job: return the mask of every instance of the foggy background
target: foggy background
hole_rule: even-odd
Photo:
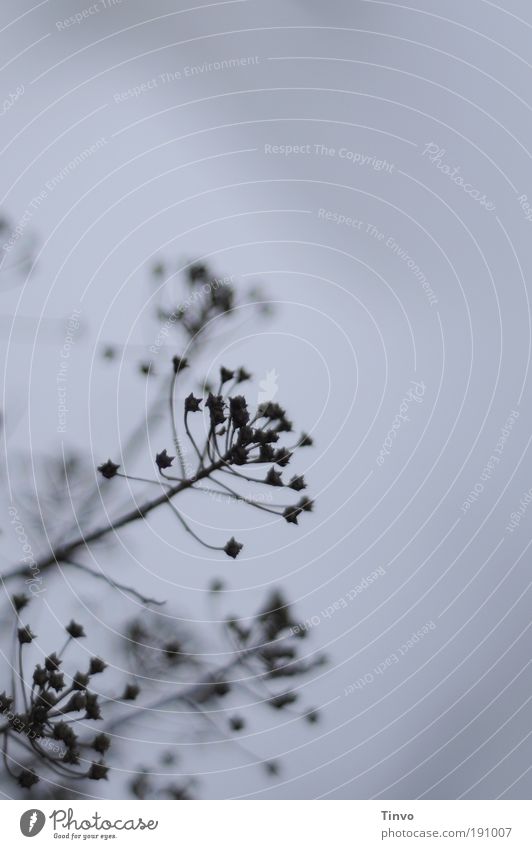
[[[529,798],[532,789],[530,731],[530,462],[530,302],[532,170],[530,148],[531,15],[525,0],[450,2],[239,0],[222,3],[99,1],[96,10],[67,28],[62,23],[91,4],[4,0],[0,14],[2,213],[22,234],[2,257],[0,292],[4,425],[2,563],[5,570],[21,556],[6,508],[46,485],[45,459],[80,452],[92,481],[98,464],[119,452],[159,385],[138,373],[157,337],[153,264],[163,260],[176,278],[190,260],[202,257],[243,291],[257,283],[276,312],[268,319],[245,307],[233,331],[200,353],[198,375],[242,364],[269,387],[297,425],[316,439],[291,472],[305,473],[317,509],[296,528],[249,510],[188,493],[181,503],[187,515],[211,540],[234,535],[246,545],[237,562],[201,549],[164,510],[117,534],[112,548],[94,547],[94,563],[168,604],[163,613],[205,634],[197,651],[213,664],[231,650],[221,642],[205,589],[214,576],[224,580],[220,611],[252,616],[270,587],[281,586],[301,619],[313,622],[303,649],[327,654],[330,662],[294,686],[322,715],[317,727],[258,706],[244,740],[259,758],[279,758],[283,771],[270,777],[225,742],[187,740],[171,718],[152,716],[118,730],[114,744],[124,773],[89,790],[120,798],[128,771],[156,757],[162,730],[180,742],[177,773],[198,776],[197,794],[207,798]],[[51,574],[30,616],[40,650],[47,653],[64,623],[74,615],[90,633],[86,649],[124,663],[114,646],[121,623],[141,610],[135,601],[64,567]],[[80,323],[69,350],[65,431],[58,433],[57,377],[70,316],[78,310]],[[154,445],[144,442],[126,468],[133,474],[149,474],[153,453],[171,445],[170,427],[163,423]],[[171,339],[154,359],[161,374],[178,344]],[[380,577],[345,603],[339,602],[378,568]],[[56,176],[87,148],[92,151],[61,180]],[[128,483],[115,480],[118,501],[128,502]],[[403,655],[398,649],[426,625],[425,632]],[[101,350],[114,345],[120,355],[108,363]],[[17,267],[27,246],[35,263]],[[187,374],[182,395],[197,387]]]

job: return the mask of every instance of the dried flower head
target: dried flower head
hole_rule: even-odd
[[[222,385],[227,382],[233,380],[235,375],[233,371],[226,368],[222,366],[220,369],[220,379]]]
[[[172,360],[175,375],[177,374],[189,366],[188,360],[184,357],[179,356],[175,355]]]
[[[233,536],[224,546],[225,553],[230,557],[234,559],[238,556],[243,547],[243,544],[237,542]]]
[[[137,697],[141,689],[135,684],[127,683],[122,695],[122,699],[128,701],[134,701]]]
[[[288,484],[289,487],[295,491],[300,491],[306,488],[306,483],[303,476],[293,476]]]
[[[160,471],[172,466],[172,464],[175,458],[174,456],[169,456],[166,449],[157,454],[156,455],[156,463]]]
[[[23,594],[14,594],[12,597],[12,602],[16,612],[19,613],[22,609],[26,607],[30,600],[28,596],[22,593]]]
[[[265,483],[272,486],[279,487],[285,486],[282,480],[282,475],[273,467],[271,467],[268,472],[264,480]]]
[[[18,639],[20,644],[31,643],[33,639],[37,636],[32,632],[29,625],[18,629]]]
[[[109,479],[113,478],[117,473],[120,466],[119,464],[116,464],[109,459],[106,462],[98,466],[98,470],[104,478]]]
[[[92,657],[89,664],[89,675],[92,675],[102,673],[106,669],[107,665],[101,658],[97,657]]]
[[[45,658],[45,668],[50,672],[58,670],[62,662],[60,658],[58,657],[57,653],[54,652]]]
[[[82,626],[73,620],[72,619],[65,629],[70,636],[75,639],[86,637],[86,635]]]
[[[97,762],[93,762],[90,767],[87,777],[92,780],[96,780],[107,779],[109,768],[105,765],[103,760]]]
[[[198,397],[195,397],[192,391],[185,400],[185,413],[202,411],[200,406],[202,399]]]
[[[38,777],[33,769],[23,769],[19,774],[17,778],[18,783],[21,787],[25,789],[29,789],[33,786],[39,781]]]
[[[103,755],[107,752],[111,743],[111,739],[106,733],[100,733],[95,736],[92,742],[92,748],[99,753]]]

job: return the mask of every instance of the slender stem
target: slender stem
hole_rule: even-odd
[[[190,431],[188,424],[188,411],[185,411],[184,416],[184,424],[185,430],[189,439],[193,446],[199,459],[201,465],[203,464],[203,460],[202,455]]]
[[[4,735],[4,740],[2,753],[5,766],[8,773],[12,778],[16,778],[15,773],[11,769],[9,764],[8,745],[9,731],[6,731]]]
[[[138,710],[143,711],[157,710],[177,701],[186,701],[190,699],[196,700],[201,698],[212,685],[214,683],[240,664],[243,656],[250,656],[260,651],[263,645],[255,645],[244,650],[239,655],[211,672],[205,681],[188,685],[181,690],[173,693],[171,695],[160,697],[149,705],[138,706]],[[108,731],[134,718],[135,713],[130,712],[127,714],[123,714],[108,722],[105,726],[105,730]]]
[[[223,546],[215,546],[207,543],[196,534],[187,523],[181,515],[173,503],[170,500],[168,503],[171,508],[187,532],[191,534],[192,537],[205,547],[212,550],[221,551],[225,550]]]
[[[118,582],[101,572],[94,571],[85,565],[72,560],[71,557],[67,559],[68,564],[77,568],[85,572],[91,576],[106,581],[109,585],[132,595],[138,599],[141,603],[146,605],[151,604],[159,606],[164,605],[166,601],[159,601],[155,599],[146,597],[132,587]]]
[[[22,695],[25,711],[28,712],[28,704],[25,686],[25,683],[23,669],[22,648],[22,643],[19,643],[18,652],[19,671],[20,679],[20,683]]]
[[[165,486],[166,484],[159,480],[146,478],[142,477],[134,476],[128,474],[117,472],[115,476],[125,479],[140,482],[147,483],[156,484],[160,486]]]
[[[57,705],[64,699],[74,691],[74,686],[72,685],[66,689],[60,692],[57,697],[57,702],[56,700],[55,705]],[[50,712],[48,715],[51,716]]]
[[[266,483],[264,479],[258,479],[251,477],[245,475],[241,473],[236,471],[230,467],[227,469],[221,469],[222,473],[230,474],[238,477],[248,482],[255,483],[264,484]]]
[[[129,455],[135,446],[144,435],[146,427],[161,415],[163,404],[166,404],[165,397],[158,397],[152,403],[146,414],[130,435],[121,451],[121,456],[125,457]],[[95,483],[91,488],[87,496],[80,506],[79,513],[88,516],[93,506],[101,497],[100,486]],[[69,533],[75,533],[78,527],[77,521],[73,521],[62,533],[60,537],[64,538]],[[51,547],[54,549],[60,544],[57,542]]]
[[[187,479],[178,483],[159,496],[147,501],[104,525],[63,545],[56,546],[50,553],[33,564],[31,571],[37,574],[60,562],[65,562],[69,560],[69,556],[80,546],[89,544],[100,539],[109,533],[140,519],[181,492],[190,488],[199,480],[206,478],[214,471],[220,469],[225,462],[225,458],[199,471],[193,478]],[[30,571],[26,565],[19,565],[1,577],[5,581],[20,577],[28,576]]]
[[[47,752],[40,747],[34,740],[30,744],[33,750],[45,760],[49,769],[56,774],[62,777],[72,779],[82,779],[87,777],[88,773],[78,773],[73,770],[68,769],[59,759],[54,758]]]
[[[59,659],[63,654],[70,643],[72,639],[71,635],[69,635],[66,640],[64,644],[58,654]]]
[[[237,746],[254,764],[262,762],[262,760],[240,740],[236,737],[232,735],[218,722],[204,708],[191,698],[184,699],[190,706],[204,717],[222,736],[222,738]]]
[[[214,461],[214,456],[210,450],[210,445],[215,426],[211,424],[210,428],[201,457],[201,462],[202,464],[207,456],[213,463]]]
[[[227,454],[229,448],[232,443],[232,437],[230,442],[230,433],[232,425],[232,419],[230,415],[227,421],[227,425],[225,445],[225,453]],[[234,435],[234,427],[233,429],[233,437]]]
[[[165,478],[167,481],[182,482],[183,478],[178,477],[167,474],[162,468],[160,471],[161,476]]]
[[[16,699],[16,674],[15,669],[17,649],[17,623],[15,620],[13,635],[11,653],[11,684],[12,688],[13,698]]]
[[[183,455],[177,431],[177,427],[175,413],[175,389],[178,372],[177,369],[174,373],[171,383],[169,402],[173,435],[175,449],[177,454],[183,478],[186,476],[186,470]]]
[[[245,497],[240,495],[225,484],[218,480],[213,478],[213,482],[224,488],[226,490],[237,500],[247,503],[264,511],[278,516],[282,516],[282,513],[277,511],[277,510],[266,507],[259,502],[253,499],[249,499]],[[282,505],[274,505],[277,506],[282,507]]]

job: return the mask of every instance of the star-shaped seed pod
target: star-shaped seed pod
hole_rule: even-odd
[[[57,671],[50,673],[49,680],[49,687],[57,692],[59,692],[64,689],[65,685],[63,673]]]
[[[86,708],[86,697],[84,693],[78,690],[74,692],[66,704],[64,710],[65,713],[76,712],[80,712]]]
[[[264,431],[258,429],[255,434],[256,436],[256,441],[261,444],[267,444],[279,442],[279,435],[274,429],[268,429]]]
[[[284,486],[281,473],[279,472],[272,466],[269,470],[264,481],[266,483],[272,486],[280,487]]]
[[[93,762],[87,774],[87,777],[92,780],[96,780],[107,779],[107,775],[109,768],[105,766],[103,760],[98,762]]]
[[[281,448],[276,450],[274,456],[274,462],[281,467],[285,467],[289,463],[292,456],[291,452],[285,448]]]
[[[280,420],[284,418],[286,414],[285,410],[276,402],[269,401],[260,405],[259,410],[261,416],[270,420],[271,421]]]
[[[222,366],[220,369],[220,376],[222,385],[227,382],[233,379],[235,375],[234,376],[234,371],[228,369]]]
[[[19,613],[22,609],[26,607],[30,600],[28,596],[24,594],[14,594],[12,597],[12,602],[16,612]]]
[[[273,462],[275,454],[274,449],[269,445],[260,445],[260,448],[258,461],[262,463]]]
[[[75,690],[82,690],[86,689],[90,679],[88,674],[77,671],[73,677],[72,682],[72,688]]]
[[[85,718],[90,719],[97,720],[101,719],[101,713],[97,694],[86,692]]]
[[[116,464],[109,459],[106,462],[98,466],[98,470],[104,478],[109,479],[113,478],[117,473],[120,466],[119,464]]]
[[[215,694],[220,697],[227,695],[230,691],[230,687],[228,683],[224,681],[216,681],[213,685],[213,689]]]
[[[246,400],[243,395],[230,398],[230,415],[235,427],[242,428],[248,423],[250,417],[248,412]]]
[[[208,275],[208,269],[205,263],[197,262],[190,265],[188,269],[188,278],[191,283],[207,279]]]
[[[242,446],[246,446],[256,442],[256,431],[251,427],[247,425],[240,427],[238,431],[237,443]]]
[[[55,652],[54,652],[45,658],[45,665],[46,669],[50,672],[58,670],[62,662]]]
[[[291,432],[293,429],[293,423],[289,420],[283,417],[280,421],[276,428],[278,432]]]
[[[306,483],[303,476],[293,476],[288,484],[289,487],[295,491],[300,491],[306,488]]]
[[[288,523],[298,524],[298,516],[301,512],[298,507],[287,507],[283,512],[283,516]]]
[[[159,471],[171,467],[175,456],[168,456],[166,448],[164,450],[156,454],[156,458],[155,458]]]
[[[297,505],[298,509],[308,512],[312,512],[314,505],[314,501],[305,496],[300,499]]]
[[[32,642],[36,635],[32,633],[30,626],[29,625],[18,629],[18,639],[20,644],[27,644]]]
[[[122,697],[123,700],[134,701],[137,697],[140,691],[140,689],[137,685],[129,683],[130,684],[126,684]]]
[[[91,745],[94,750],[103,755],[106,753],[109,748],[111,743],[111,739],[108,735],[104,733],[100,733],[94,737]]]
[[[7,713],[10,709],[13,702],[13,698],[7,696],[5,691],[0,694],[0,713]]]
[[[17,781],[20,786],[25,789],[29,789],[35,784],[39,781],[38,777],[33,769],[24,769],[18,774]]]
[[[209,409],[211,421],[211,425],[214,427],[225,422],[226,418],[224,411],[224,400],[222,395],[214,395],[211,392],[205,402],[205,406]]]
[[[107,668],[107,664],[99,657],[92,657],[90,661],[89,668],[89,675],[92,675],[96,674],[101,673]]]
[[[184,369],[188,367],[189,364],[187,358],[175,355],[172,360],[173,365],[174,373],[177,374]]]
[[[69,745],[75,741],[75,734],[70,724],[64,721],[60,721],[54,724],[53,733],[54,739],[62,741]]]
[[[73,620],[72,619],[65,629],[71,637],[76,639],[85,637],[86,635],[82,626]]]
[[[230,458],[230,462],[236,465],[246,465],[248,458],[248,453],[247,449],[240,445],[234,445],[231,449]]]
[[[36,665],[33,674],[33,682],[35,686],[42,687],[47,683],[48,679],[48,672],[43,668],[39,665]]]
[[[225,553],[230,557],[234,559],[238,556],[244,545],[237,542],[233,536],[231,538],[226,544],[224,548]]]
[[[234,292],[231,286],[224,284],[211,291],[212,301],[222,312],[228,312],[233,308],[234,300]]]
[[[202,399],[194,396],[192,391],[185,400],[185,412],[196,412],[201,410],[200,404]]]

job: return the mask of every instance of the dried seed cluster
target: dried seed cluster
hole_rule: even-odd
[[[166,497],[149,502],[138,510],[139,515],[144,515],[154,507],[165,502],[171,507],[185,529],[207,548],[222,551],[230,558],[236,559],[244,546],[233,536],[223,545],[211,545],[191,529],[173,502],[174,496],[187,489],[218,493],[230,500],[241,501],[255,508],[283,518],[287,523],[297,525],[302,513],[313,510],[313,500],[303,495],[296,502],[265,504],[255,498],[242,495],[239,486],[244,482],[271,487],[293,493],[299,493],[307,487],[304,476],[296,473],[285,479],[283,470],[291,463],[295,450],[312,445],[312,438],[304,432],[291,446],[279,444],[282,437],[293,432],[293,425],[286,412],[278,403],[267,402],[252,411],[245,396],[237,390],[252,377],[245,368],[232,369],[221,367],[217,392],[209,391],[203,396],[195,396],[192,391],[184,400],[180,417],[175,399],[176,383],[188,365],[186,358],[175,355],[172,360],[173,377],[171,383],[169,403],[175,453],[170,454],[166,447],[155,454],[155,465],[160,478],[152,481],[160,484]],[[121,466],[109,459],[97,468],[104,478],[132,477],[119,471]],[[195,458],[193,466],[185,465],[182,438],[187,438]],[[202,444],[193,434],[193,429],[204,434]],[[261,478],[256,476],[266,464],[267,470]],[[201,421],[193,427],[192,418]]]
[[[0,726],[0,731],[4,736],[3,756],[7,772],[23,789],[30,790],[39,780],[37,767],[39,763],[53,775],[63,779],[85,779],[100,780],[106,778],[108,770],[104,757],[110,745],[110,737],[104,733],[98,733],[91,738],[82,737],[76,730],[77,722],[85,729],[87,721],[97,721],[102,719],[100,696],[91,689],[93,678],[105,671],[107,665],[100,657],[92,657],[86,670],[67,675],[63,670],[63,656],[69,646],[86,636],[83,626],[72,620],[65,627],[67,638],[61,650],[52,652],[35,665],[30,678],[25,669],[24,652],[37,638],[29,624],[21,625],[20,618],[16,632],[18,647],[18,676],[14,679],[13,691],[9,696],[6,692],[0,693],[0,712],[5,720]],[[15,594],[11,600],[17,618],[31,600],[24,594]],[[11,758],[9,746],[10,741],[23,750],[27,765],[19,769],[21,755]]]

